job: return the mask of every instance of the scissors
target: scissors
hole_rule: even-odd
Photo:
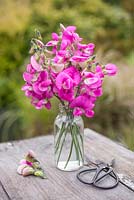
[[[119,179],[112,166],[113,166],[113,165],[115,161],[116,160],[112,160],[111,164],[108,164],[104,162],[95,163],[93,162],[89,162],[91,163],[95,165],[96,165],[96,167],[83,170],[77,173],[77,179],[84,184],[91,185],[92,185],[98,188],[105,189],[110,189],[114,188],[118,185],[119,181]],[[103,185],[102,184],[103,181],[107,178],[109,177],[107,176],[111,176],[113,179],[113,183],[107,186]],[[94,171],[94,175],[89,181],[89,177],[88,179],[85,179],[85,175],[90,175],[90,173],[93,173]],[[89,163],[84,166],[89,166],[90,164]],[[101,181],[101,185],[100,183]]]

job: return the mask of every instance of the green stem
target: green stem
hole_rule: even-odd
[[[78,133],[80,137],[81,133],[80,135],[80,132],[76,124],[74,124],[75,126],[74,125],[75,129],[75,136],[77,144],[79,151],[82,161],[83,161],[83,156],[80,146],[79,141],[77,135]],[[79,138],[81,138],[82,145],[83,147],[83,140],[82,136]],[[78,132],[77,133],[77,131],[78,131]]]
[[[61,147],[59,151],[59,154],[57,160],[57,164],[58,164],[60,157],[63,146],[66,138],[68,126],[67,124],[67,128],[66,126],[64,137],[62,142]],[[63,133],[64,133],[64,132],[63,131]]]
[[[57,152],[59,147],[62,136],[65,130],[65,123],[63,121],[62,125],[58,138],[55,145],[55,154]]]
[[[64,167],[64,169],[67,167],[68,163],[70,160],[72,153],[73,148],[73,144],[74,142],[72,138],[72,140],[70,150],[68,158],[66,163]]]
[[[75,150],[77,159],[79,160],[79,164],[80,164],[80,160],[79,151],[77,146],[77,142],[75,138],[75,133],[73,132],[73,128],[70,127],[71,131],[72,139],[74,142]]]
[[[74,123],[75,126],[77,130],[81,140],[82,146],[83,144],[83,138],[81,134],[80,135],[80,131],[76,123]]]

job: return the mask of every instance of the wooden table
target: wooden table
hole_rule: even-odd
[[[130,190],[125,186],[120,183],[117,188],[110,190],[103,190],[95,188],[91,186],[84,185],[76,179],[76,172],[64,172],[59,170],[55,168],[53,157],[53,136],[51,135],[49,136],[39,137],[27,140],[17,141],[10,143],[6,143],[0,144],[0,200],[66,200],[134,200],[134,191]],[[85,157],[94,160],[98,159],[102,160],[106,162],[110,162],[111,158],[115,158],[117,162],[116,167],[116,171],[122,176],[126,175],[125,179],[130,178],[132,189],[134,185],[134,153],[128,150],[122,146],[91,130],[85,128]],[[17,174],[16,171],[19,161],[30,148],[35,151],[39,160],[40,160],[43,166],[48,177],[48,179],[41,179],[37,177],[30,176],[25,178]]]

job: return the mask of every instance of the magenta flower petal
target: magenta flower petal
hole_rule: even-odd
[[[31,56],[31,62],[32,66],[37,72],[42,70],[42,66],[38,63],[37,62],[35,58],[35,56]]]
[[[95,44],[91,43],[89,43],[88,46],[89,49],[94,49],[95,48]]]
[[[73,83],[73,79],[72,81],[71,79],[64,71],[60,73],[59,74],[56,79],[56,85],[59,90],[63,88],[63,86],[69,78],[71,83],[71,80]]]
[[[38,81],[44,81],[48,79],[48,72],[44,70],[44,71],[41,72],[38,78]]]
[[[51,80],[47,80],[42,82],[38,85],[38,87],[40,91],[44,91],[48,90],[48,86],[51,84]]]
[[[89,78],[85,79],[84,83],[89,86],[97,83],[98,82],[98,78],[96,77],[92,77],[94,78]]]
[[[109,76],[113,76],[117,73],[117,69],[116,65],[115,65],[111,63],[110,63],[106,65],[105,68],[106,71]]]
[[[104,74],[102,69],[101,66],[97,65],[96,68],[96,73],[102,78],[104,78]]]
[[[71,32],[75,32],[76,28],[75,26],[69,26],[65,28],[67,29],[66,30]]]
[[[23,74],[23,78],[27,83],[31,83],[31,82],[33,78],[33,74],[32,74],[25,72]]]
[[[58,41],[53,40],[49,41],[46,45],[47,46],[56,46],[58,43]]]
[[[44,107],[44,102],[45,101],[41,100],[36,103],[35,104],[35,108],[40,110],[41,109]]]
[[[90,102],[90,98],[84,95],[80,95],[82,96],[79,96],[72,101],[70,105],[70,108],[77,108],[75,107],[82,108],[84,110],[88,109],[89,108],[93,108],[93,105],[91,101]]]
[[[70,108],[74,108],[74,112],[73,110],[74,115],[80,115],[84,114],[88,117],[92,117],[94,113],[92,110],[94,106],[94,102],[93,104],[89,96],[82,95],[80,96],[79,96],[73,100],[70,104]]]
[[[40,94],[38,95],[42,94],[42,92],[39,88],[39,82],[35,82],[34,84],[33,82],[33,91],[38,94]]]
[[[35,73],[35,69],[33,68],[31,64],[28,64],[26,68],[27,72],[32,74]]]
[[[93,91],[93,92],[96,98],[97,97],[102,96],[103,93],[102,88],[97,88],[97,89]]]
[[[77,56],[73,56],[70,60],[70,61],[75,62],[83,62],[87,60],[88,58],[89,57]]]
[[[26,84],[23,86],[22,86],[21,90],[24,91],[28,90],[32,90],[32,87],[30,85]]]
[[[94,115],[94,111],[90,110],[86,110],[85,113],[86,116],[90,118],[92,118]]]
[[[66,49],[68,45],[68,41],[66,40],[62,40],[60,48],[61,50],[65,50]]]
[[[89,45],[85,44],[78,43],[77,46],[78,44],[78,48],[82,49],[86,49],[88,46]]]
[[[87,72],[86,74],[85,72],[85,78],[84,83],[88,86],[93,89],[94,88],[95,89],[101,86],[102,85],[102,81],[100,76],[91,72]]]
[[[33,92],[32,94],[32,91],[26,90],[25,92],[25,96],[29,97],[28,98],[32,96]]]
[[[51,103],[48,101],[45,105],[45,106],[48,110],[51,109]]]
[[[58,91],[58,94],[61,99],[66,101],[71,102],[74,98],[74,91],[72,90],[66,90],[62,89]]]
[[[81,78],[80,73],[76,68],[77,67],[71,66],[63,71],[65,72],[65,73],[69,75],[72,79],[75,85],[78,85],[80,82]]]
[[[82,108],[75,108],[73,112],[73,115],[76,116],[81,116],[83,113],[81,109]]]
[[[56,41],[60,40],[59,39],[59,37],[57,33],[52,33],[52,39]]]

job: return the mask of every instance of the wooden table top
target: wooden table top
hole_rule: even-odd
[[[89,129],[85,129],[85,137],[84,141],[85,151],[85,158],[87,158],[94,161],[98,159],[109,163],[113,157],[116,159],[116,165],[115,169],[117,173],[131,185],[132,190],[128,189],[127,187],[120,183],[116,188],[109,190],[103,190],[95,188],[92,186],[88,186],[83,184],[77,180],[76,175],[77,172],[64,172],[59,170],[55,168],[54,162],[53,149],[53,135],[39,137],[26,140],[19,141],[15,141],[11,143],[4,143],[0,144],[0,200],[134,200],[134,153],[120,145],[101,135]],[[27,177],[23,177],[17,174],[16,170],[19,162],[25,154],[29,149],[31,149],[36,152],[38,160],[40,161],[47,175],[48,179],[41,179],[37,177],[31,176]]]

